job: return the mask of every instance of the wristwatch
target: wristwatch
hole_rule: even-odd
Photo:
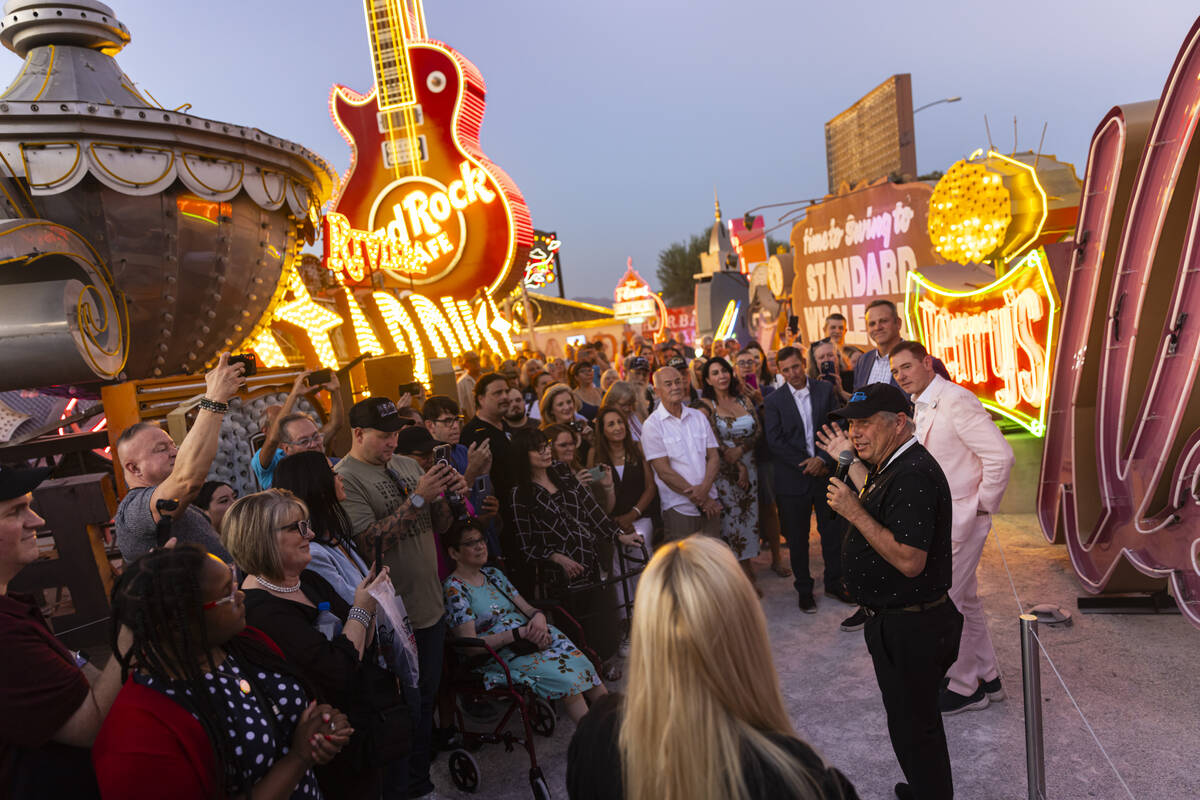
[[[422,495],[415,493],[410,496],[410,501],[414,509],[419,510],[425,506],[426,500]]]

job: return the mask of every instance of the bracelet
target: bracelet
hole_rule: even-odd
[[[643,514],[642,510],[639,506],[635,504],[632,509],[636,514],[635,519],[640,519]]]
[[[512,629],[514,643],[521,640],[523,638],[520,632],[520,626],[519,626]]]
[[[206,397],[202,397],[198,402],[198,408],[222,415],[228,412],[229,408],[228,403],[212,400]]]
[[[347,620],[355,620],[360,622],[365,628],[369,628],[372,616],[370,613],[360,607],[352,606],[349,610]]]

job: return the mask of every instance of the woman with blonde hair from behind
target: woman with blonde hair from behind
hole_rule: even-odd
[[[826,765],[810,746],[798,739],[785,709],[767,635],[766,622],[758,597],[728,546],[716,539],[696,535],[661,547],[639,580],[626,675],[628,694],[608,694],[595,703],[576,731],[568,752],[567,785],[571,800],[751,800],[785,798],[800,800],[858,800],[854,786],[837,770]]]

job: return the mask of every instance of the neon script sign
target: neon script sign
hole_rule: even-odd
[[[1054,332],[1059,304],[1043,249],[1031,251],[996,282],[973,291],[949,291],[927,281],[919,272],[909,272],[905,307],[906,323],[932,355],[943,361],[953,381],[971,389],[986,407],[1017,422],[1036,436],[1044,435]]]
[[[497,194],[489,189],[483,172],[465,161],[460,164],[461,177],[444,186],[431,178],[411,177],[396,181],[376,199],[368,220],[369,230],[355,229],[345,215],[331,211],[324,219],[325,264],[329,270],[341,273],[354,283],[362,282],[371,271],[383,271],[401,280],[410,275],[437,277],[454,268],[461,257],[466,237],[466,225],[462,211],[477,202],[492,203]]]

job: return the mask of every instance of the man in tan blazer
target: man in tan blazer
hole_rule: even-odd
[[[911,396],[915,407],[916,438],[934,457],[948,479],[953,505],[952,550],[953,580],[949,595],[965,618],[958,658],[947,673],[947,684],[940,697],[942,714],[948,715],[981,708],[1004,699],[996,658],[978,592],[976,571],[991,524],[991,515],[1000,505],[1014,460],[1012,449],[978,399],[966,389],[936,374],[927,349],[918,342],[902,341],[890,353],[891,371],[900,388]]]

